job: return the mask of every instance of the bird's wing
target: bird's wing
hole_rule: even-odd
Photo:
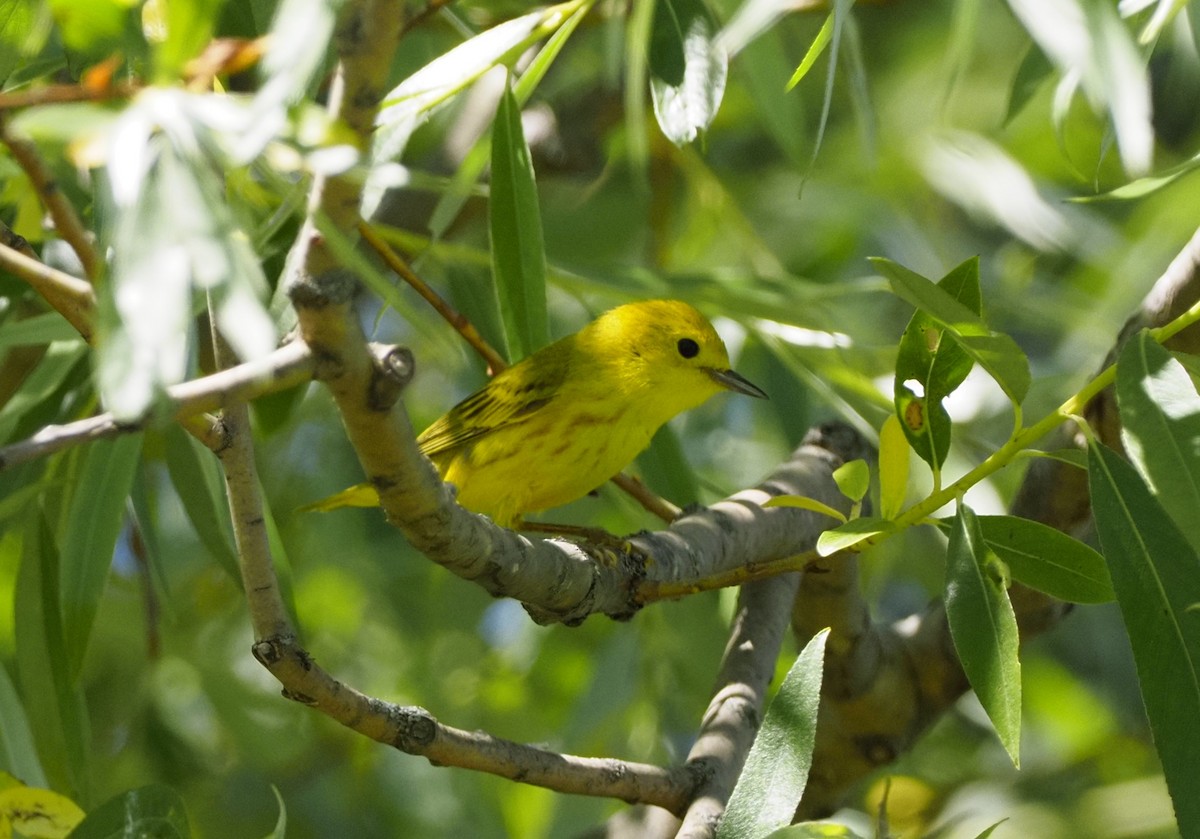
[[[494,377],[480,390],[465,399],[428,427],[418,438],[420,449],[426,456],[431,457],[471,442],[499,428],[527,420],[551,402],[560,389],[570,367],[565,357],[547,353],[543,350]]]

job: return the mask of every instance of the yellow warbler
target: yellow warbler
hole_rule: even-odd
[[[434,462],[443,480],[458,487],[457,501],[464,507],[487,515],[504,527],[517,524],[523,514],[565,504],[593,490],[620,471],[647,446],[657,429],[678,413],[697,406],[724,389],[766,399],[767,394],[730,368],[726,347],[708,320],[690,305],[672,299],[627,304],[608,311],[576,333],[547,346],[493,377],[484,387],[458,404],[418,436],[419,449]],[[362,484],[310,505],[306,509],[329,510],[344,506],[376,506],[379,498],[371,484]]]

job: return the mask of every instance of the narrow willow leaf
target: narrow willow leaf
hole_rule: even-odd
[[[1156,175],[1147,176],[1133,180],[1121,186],[1100,194],[1073,197],[1068,200],[1079,203],[1134,200],[1142,198],[1160,190],[1200,167],[1200,153],[1191,158]]]
[[[78,677],[98,606],[109,572],[117,539],[124,521],[124,511],[141,451],[142,434],[128,434],[111,441],[98,441],[89,445],[71,502],[63,545],[61,576],[61,608],[64,636],[72,677]]]
[[[840,511],[815,499],[804,496],[788,495],[781,495],[769,499],[763,506],[768,508],[775,507],[785,507],[802,509],[820,513],[844,523],[848,518]]]
[[[833,471],[832,476],[842,494],[854,502],[860,502],[865,496],[869,488],[870,476],[869,468],[864,460],[856,459],[847,462]]]
[[[837,527],[823,532],[818,539],[816,547],[818,555],[825,557],[854,546],[879,534],[892,531],[894,527],[892,522],[881,518],[859,517]]]
[[[880,505],[881,516],[886,519],[893,519],[900,513],[906,500],[909,469],[909,457],[910,447],[898,417],[891,413],[884,422],[880,432],[879,459]]]
[[[1045,54],[1034,44],[1030,44],[1013,80],[1004,121],[1006,125],[1021,111],[1053,71],[1053,66]]]
[[[1196,781],[1200,774],[1200,673],[1200,564],[1196,554],[1129,463],[1100,443],[1089,448],[1089,483],[1096,525],[1133,650],[1143,700],[1182,836],[1200,835],[1200,797],[1196,793]]]
[[[827,17],[797,68],[785,86],[785,91],[790,91],[805,77],[829,43],[833,33],[835,18],[832,11]]]
[[[647,485],[658,494],[678,505],[683,506],[699,502],[699,480],[686,457],[677,434],[670,425],[664,425],[653,436],[650,446],[637,457],[639,471]]]
[[[19,320],[10,318],[0,325],[0,350],[8,349],[17,346],[48,344],[55,341],[70,341],[78,339],[78,334],[68,321],[55,311]]]
[[[678,146],[692,142],[711,124],[719,108],[724,92],[728,69],[728,58],[723,47],[717,42],[717,26],[703,0],[657,0],[650,42],[649,62],[652,100],[657,121],[665,136]]]
[[[1007,565],[1012,577],[1023,584],[1062,600],[1079,603],[1105,603],[1116,598],[1104,558],[1089,546],[1060,531],[1039,522],[1013,516],[977,516],[986,546]],[[954,520],[947,518],[939,522],[947,529],[952,528]]]
[[[286,839],[287,833],[287,813],[285,803],[283,798],[277,787],[272,784],[271,788],[277,801],[279,812],[275,825],[271,832],[264,837],[264,839]]]
[[[87,708],[71,674],[63,638],[58,576],[59,554],[53,537],[40,512],[25,522],[20,565],[17,575],[14,602],[14,614],[17,672],[31,729],[39,750],[38,755],[47,776],[55,786],[86,791],[88,778],[87,757],[88,729]]]
[[[71,835],[71,839],[111,839],[118,836],[154,837],[154,839],[190,839],[192,835],[183,800],[178,792],[166,785],[149,785],[122,793],[103,803],[90,812]]]
[[[489,214],[493,270],[511,358],[524,358],[548,342],[546,306],[546,266],[540,212],[532,163],[521,125],[520,109],[510,88],[506,85],[494,122],[492,148],[492,169]]]
[[[1017,623],[1008,595],[1004,570],[988,549],[978,520],[970,508],[960,502],[947,547],[946,587],[944,595],[947,617],[952,638],[967,677],[1015,765],[1019,766],[1021,711],[1021,689]]]
[[[18,777],[35,786],[46,786],[47,781],[39,759],[26,713],[20,697],[5,668],[0,665],[0,765],[10,770]]]
[[[224,481],[214,455],[176,425],[171,425],[164,432],[166,461],[172,484],[197,535],[214,560],[240,585],[241,579],[233,541],[232,528],[224,492]]]
[[[1118,358],[1116,389],[1122,424],[1122,441],[1134,465],[1195,551],[1200,552],[1200,526],[1196,521],[1200,508],[1200,398],[1187,371],[1145,331],[1127,341]]]
[[[790,669],[767,712],[717,830],[717,839],[737,839],[762,836],[791,822],[803,793],[811,766],[823,669],[824,650],[829,631],[825,629],[815,635],[807,644]]]

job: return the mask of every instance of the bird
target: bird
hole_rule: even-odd
[[[648,300],[624,304],[607,311],[575,333],[543,347],[490,379],[484,387],[462,400],[418,436],[419,450],[433,462],[443,480],[457,487],[457,503],[506,527],[520,527],[526,514],[557,507],[590,493],[622,470],[647,447],[656,431],[672,418],[725,390],[765,400],[768,394],[731,368],[726,346],[708,319],[690,304],[677,300]],[[380,500],[373,486],[362,483],[301,509],[326,511],[346,506],[377,506]]]

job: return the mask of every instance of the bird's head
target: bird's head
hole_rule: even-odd
[[[698,311],[688,304],[673,300],[654,300],[627,304],[608,311],[581,332],[580,337],[610,369],[616,385],[627,393],[640,395],[639,401],[652,403],[666,418],[699,405],[723,389],[761,398],[767,398],[762,390],[731,369],[726,347],[711,323]]]

